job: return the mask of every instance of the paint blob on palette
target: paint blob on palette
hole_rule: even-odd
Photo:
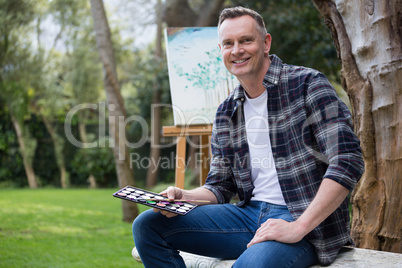
[[[181,215],[185,215],[195,208],[198,205],[184,201],[170,200],[166,197],[146,190],[130,186],[126,186],[113,194],[113,196],[119,198],[137,203],[151,207],[156,208],[174,213]]]

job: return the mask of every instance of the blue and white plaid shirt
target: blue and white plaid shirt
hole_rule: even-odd
[[[323,178],[332,179],[352,191],[364,170],[364,165],[359,141],[353,131],[351,115],[346,106],[338,97],[335,90],[323,74],[313,69],[285,64],[276,55],[271,55],[271,64],[263,82],[268,94],[268,114],[269,132],[273,155],[280,185],[287,206],[295,221],[304,212],[315,196]],[[243,106],[245,95],[243,87],[239,85],[218,108],[213,126],[211,145],[212,155],[211,165],[205,187],[215,194],[219,203],[227,203],[237,194],[240,200],[237,205],[241,206],[247,203],[252,195],[253,187],[250,170],[249,150],[247,140]],[[315,246],[320,262],[326,264],[332,263],[340,248],[351,241],[349,222],[348,199],[346,199],[339,208],[310,233],[306,237]]]

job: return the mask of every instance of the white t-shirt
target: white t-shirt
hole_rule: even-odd
[[[251,175],[254,187],[252,200],[257,201],[262,201],[278,205],[286,205],[282,193],[279,183],[276,169],[272,152],[269,134],[267,98],[267,91],[264,91],[264,93],[256,98],[249,99],[246,94],[246,99],[244,103],[244,111],[246,126],[246,130],[250,156]]]

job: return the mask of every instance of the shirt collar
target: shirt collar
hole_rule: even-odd
[[[276,85],[280,84],[279,83],[280,78],[283,65],[283,63],[281,59],[275,55],[270,55],[271,64],[267,72],[264,77],[263,84],[266,88],[271,84]],[[234,100],[239,100],[244,101],[245,97],[245,94],[244,89],[240,83],[235,89],[234,92]]]

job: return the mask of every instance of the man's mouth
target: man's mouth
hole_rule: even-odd
[[[237,60],[233,61],[233,63],[238,64],[245,62],[250,58],[248,58],[246,59]]]

